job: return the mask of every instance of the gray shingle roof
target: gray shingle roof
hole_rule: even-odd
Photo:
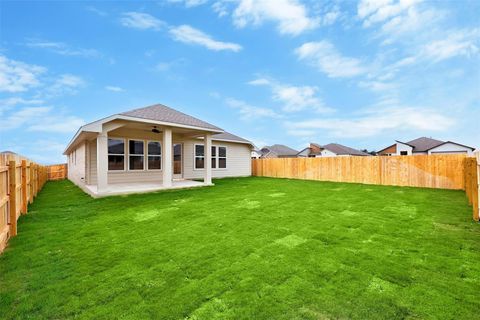
[[[430,138],[425,137],[421,137],[410,141],[405,144],[407,144],[413,147],[413,151],[416,152],[423,152],[435,147],[439,145],[444,143],[444,141],[442,141]]]
[[[363,152],[359,150],[335,143],[331,143],[320,147],[326,149],[333,152],[338,155],[346,155],[365,156],[370,156],[370,154]]]
[[[171,108],[161,104],[157,104],[151,106],[140,108],[125,112],[121,113],[122,115],[145,119],[157,121],[167,122],[177,124],[192,126],[202,128],[215,130],[219,130],[224,131],[218,127],[206,122]]]
[[[287,146],[279,144],[275,144],[275,145],[263,147],[261,151],[265,154],[269,152],[266,150],[268,152],[264,152],[264,149],[268,149],[269,151],[273,152],[279,156],[294,156],[299,152]]]
[[[221,140],[236,141],[245,143],[252,144],[251,142],[245,139],[235,135],[228,132],[225,132],[221,133],[212,135],[212,139],[215,140]]]

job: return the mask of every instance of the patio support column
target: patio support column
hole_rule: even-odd
[[[206,133],[204,139],[204,149],[205,159],[204,164],[205,162],[204,175],[204,184],[212,184],[212,136],[210,133]]]
[[[172,130],[169,128],[165,128],[163,131],[162,155],[162,160],[163,182],[163,186],[167,188],[172,186],[172,167],[173,163],[172,152]]]
[[[106,132],[98,133],[97,140],[97,159],[96,163],[97,167],[97,192],[99,193],[106,190],[108,185],[108,137]]]

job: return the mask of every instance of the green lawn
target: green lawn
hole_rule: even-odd
[[[67,181],[48,183],[30,208],[30,213],[19,220],[19,235],[11,240],[7,249],[0,257],[0,318],[13,319],[21,318],[142,319],[319,319],[480,319],[480,225],[471,221],[471,209],[463,192],[457,191],[262,178],[218,179],[215,187],[96,199],[91,198]]]

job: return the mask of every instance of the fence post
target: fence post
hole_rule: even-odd
[[[21,186],[22,194],[22,208],[21,212],[26,215],[28,208],[27,190],[28,186],[27,183],[27,179],[26,166],[27,168],[26,160],[22,160],[21,165],[21,178],[22,188]]]
[[[476,164],[475,162],[476,167],[477,179],[477,184],[476,189],[477,187],[477,192],[476,197],[477,197],[476,201],[471,202],[476,202],[476,206],[475,208],[475,203],[473,203],[474,205],[474,217],[473,217],[475,221],[479,221],[480,219],[480,151],[476,151],[475,154]]]
[[[38,191],[38,167],[35,163],[34,165],[34,195],[36,198]]]
[[[10,236],[15,236],[17,233],[17,228],[16,205],[16,163],[14,160],[10,160],[9,163],[8,174],[9,172],[9,210],[10,224],[9,222],[10,228]]]
[[[34,193],[34,187],[33,182],[34,184],[33,166],[33,162],[30,162],[29,171],[29,178],[30,176],[29,183],[29,202],[30,204],[33,203]]]

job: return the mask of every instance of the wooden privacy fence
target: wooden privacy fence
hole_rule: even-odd
[[[18,155],[8,154],[0,154],[0,253],[4,249],[9,238],[17,234],[17,220],[21,214],[26,214],[28,209],[28,204],[32,203],[37,194],[41,189],[47,180],[47,168]]]
[[[47,166],[48,180],[61,180],[66,179],[67,175],[67,164],[54,164],[56,165],[51,165]]]
[[[256,159],[252,160],[252,175],[259,176],[299,179],[386,185],[406,186],[466,190],[469,183],[469,198],[472,203],[478,202],[478,164],[475,158],[469,158],[465,155],[417,155],[413,156],[358,156],[311,158],[282,158]],[[474,218],[478,221],[478,204],[474,212]]]
[[[472,206],[473,210],[473,216],[474,220],[479,221],[480,219],[480,152],[477,152],[475,158],[465,158],[465,170],[464,174],[465,184],[465,191],[469,200],[469,202]]]

